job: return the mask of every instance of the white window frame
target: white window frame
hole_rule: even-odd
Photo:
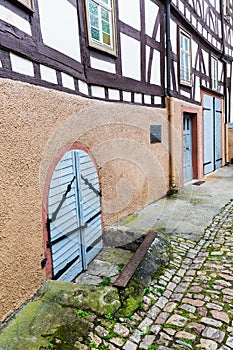
[[[179,31],[179,70],[180,84],[186,85],[188,86],[192,86],[192,56],[191,39],[191,35],[190,35],[181,29]],[[187,51],[183,44],[185,39],[188,44],[188,48]]]
[[[16,1],[32,11],[34,11],[34,0],[18,0]]]
[[[216,57],[212,56],[211,57],[210,59],[211,63],[210,61],[211,75],[211,87],[212,89],[217,91],[218,89],[218,61]]]
[[[89,46],[106,52],[111,54],[117,56],[116,32],[116,22],[115,7],[115,0],[109,0],[109,5],[104,2],[105,1],[99,0],[92,0],[93,2],[97,4],[98,8],[98,12],[99,28],[102,28],[101,21],[101,8],[105,9],[109,12],[110,20],[109,22],[110,26],[110,33],[111,45],[108,45],[103,42],[103,40],[98,40],[93,38],[91,34],[90,12],[89,11],[89,2],[90,0],[85,0],[86,18],[87,29],[88,37],[88,44]],[[101,35],[102,34],[102,30],[100,30]]]

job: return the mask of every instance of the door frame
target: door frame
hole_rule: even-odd
[[[183,112],[183,172],[184,184],[188,183],[188,182],[192,181],[193,177],[193,173],[192,148],[193,137],[192,136],[192,115],[186,112],[184,114]],[[190,147],[188,155],[188,157],[191,157],[191,162],[186,163],[186,153],[185,149],[187,149],[187,144],[185,144],[184,131],[188,132],[188,128],[184,128],[185,124],[186,126],[188,121],[189,126],[189,130],[191,131],[189,134],[190,143]],[[187,180],[185,177],[185,171],[186,165],[191,165],[191,178]],[[187,133],[186,134],[187,136]]]
[[[190,115],[191,119],[192,140],[192,163],[193,179],[198,178],[199,178],[198,166],[199,156],[198,158],[199,147],[200,149],[199,143],[198,122],[198,120],[199,110],[195,109],[196,108],[183,107],[181,111],[182,111],[181,115],[181,119],[182,147],[182,181],[183,185],[185,184],[184,179],[184,152],[183,127],[183,123],[185,115],[186,114]]]
[[[53,279],[53,269],[51,249],[47,247],[47,243],[49,240],[49,235],[47,225],[48,209],[47,211],[48,203],[48,199],[50,183],[55,169],[57,165],[61,159],[67,152],[75,150],[81,150],[87,153],[91,159],[95,167],[97,172],[100,190],[101,192],[101,185],[99,169],[95,160],[95,159],[90,151],[86,146],[81,143],[77,141],[73,143],[68,144],[60,150],[54,159],[50,166],[46,177],[42,201],[42,219],[43,235],[44,257],[44,262],[42,267],[45,267],[46,279]],[[103,231],[103,219],[101,214],[101,225]],[[100,207],[102,210],[102,201],[100,197]]]

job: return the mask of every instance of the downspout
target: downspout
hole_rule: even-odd
[[[223,4],[223,0],[220,0],[220,9],[221,21],[222,41],[222,51],[221,53],[220,60],[222,60],[224,68],[224,109],[225,121],[224,119],[225,126],[224,130],[225,152],[225,163],[229,163],[228,141],[228,120],[227,115],[228,111],[227,104],[227,89],[226,85],[227,79],[227,64],[225,58],[224,60],[225,52],[225,40],[224,21]]]
[[[173,95],[171,89],[171,48],[170,25],[170,6],[171,0],[166,0],[166,56],[166,65],[167,75],[166,73],[167,80],[167,84],[165,93],[166,95],[166,100],[168,112],[169,134],[169,186],[170,190],[176,189],[175,169],[174,152],[174,106]]]

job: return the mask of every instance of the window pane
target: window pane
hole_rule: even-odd
[[[99,24],[98,17],[91,15],[90,16],[90,20],[91,26],[94,26],[95,28],[99,28]]]
[[[103,43],[110,46],[111,44],[110,35],[109,35],[105,33],[103,33]]]
[[[110,27],[109,23],[108,23],[104,21],[102,21],[102,31],[108,34],[110,34]]]
[[[89,2],[89,9],[90,13],[96,16],[98,16],[98,5],[94,2],[91,0]]]
[[[92,39],[94,39],[100,41],[100,33],[98,29],[91,27],[91,35]]]
[[[108,22],[109,22],[109,11],[105,10],[107,9],[101,8],[101,15],[102,19]]]
[[[103,0],[101,1],[105,3],[105,4],[109,4],[109,0]]]

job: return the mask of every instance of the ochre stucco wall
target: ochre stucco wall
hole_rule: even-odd
[[[228,158],[231,163],[231,159],[233,159],[233,129],[229,129],[228,132]]]
[[[41,269],[40,264],[44,256],[42,212],[42,204],[46,202],[46,189],[49,183],[48,175],[58,155],[69,144],[79,142],[89,149],[97,164],[102,192],[102,206],[103,224],[107,225],[135,211],[165,195],[169,187],[169,134],[167,110],[126,104],[104,102],[63,93],[5,79],[0,79],[1,102],[0,107],[1,118],[0,149],[1,178],[0,187],[1,198],[0,239],[1,246],[0,265],[0,319],[3,319],[37,291],[45,279],[45,271]],[[183,185],[183,111],[197,113],[198,177],[203,176],[203,141],[201,108],[174,99],[174,125],[173,129],[175,141],[174,155],[177,188]],[[162,143],[150,144],[150,125],[162,125]]]
[[[70,143],[78,141],[85,145],[93,155],[98,166],[103,194],[102,200],[103,218],[104,224],[108,224],[140,208],[164,195],[168,189],[168,128],[166,114],[166,110],[116,103],[107,103],[100,101],[88,99],[9,80],[0,79],[1,102],[0,107],[1,143],[1,181],[0,185],[1,201],[0,238],[1,242],[0,271],[0,319],[3,319],[37,291],[45,279],[45,271],[41,269],[40,264],[44,255],[42,217],[42,204],[49,167],[61,149]],[[162,125],[163,139],[161,144],[150,144],[149,132],[151,124]]]

